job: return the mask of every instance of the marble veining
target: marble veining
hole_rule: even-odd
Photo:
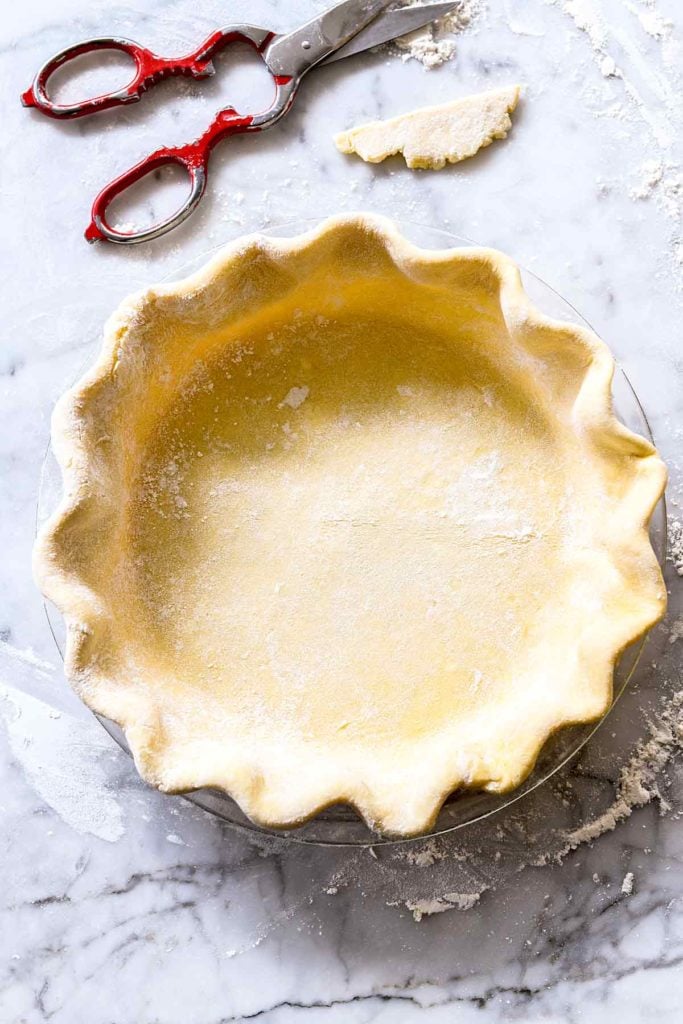
[[[167,54],[191,49],[221,23],[244,20],[285,29],[324,7],[326,0],[241,0],[199,6],[189,0],[37,1],[4,10],[0,31],[0,79],[6,147],[0,193],[2,206],[3,344],[0,348],[0,508],[4,540],[0,572],[0,864],[4,883],[0,906],[0,1020],[9,1024],[219,1024],[255,1019],[275,1024],[299,1021],[541,1022],[545,1024],[678,1022],[683,974],[680,705],[683,642],[681,578],[669,564],[670,612],[651,638],[628,690],[577,762],[519,805],[450,837],[402,848],[320,849],[242,833],[188,804],[144,787],[127,758],[69,692],[29,568],[38,488],[53,402],[94,355],[104,318],[123,296],[242,232],[361,208],[444,229],[505,250],[565,295],[609,342],[637,389],[670,472],[669,514],[682,520],[683,363],[680,328],[683,306],[681,16],[676,0],[507,0],[485,3],[469,29],[457,36],[454,58],[435,71],[383,49],[311,73],[289,117],[267,134],[226,141],[213,155],[208,194],[196,215],[169,237],[139,248],[88,247],[82,238],[92,198],[106,181],[155,148],[196,138],[221,105],[265,102],[265,76],[245,54],[221,61],[220,75],[205,84],[169,80],[135,106],[85,121],[59,125],[21,109],[17,98],[47,55],[79,38],[115,32]],[[335,151],[332,134],[359,122],[518,80],[525,91],[510,138],[471,160],[438,173],[409,171],[398,159],[373,168]],[[571,851],[571,835],[604,813],[617,827]],[[163,213],[171,183],[138,195],[136,216]],[[638,746],[655,735],[661,756],[651,771],[639,761]]]

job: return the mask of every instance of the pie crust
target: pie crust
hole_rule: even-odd
[[[600,717],[610,705],[613,668],[618,654],[664,614],[666,590],[648,538],[648,520],[665,484],[665,468],[650,442],[624,428],[611,412],[612,356],[597,335],[547,318],[530,305],[514,262],[497,251],[479,248],[436,251],[416,249],[384,218],[359,215],[328,220],[315,230],[292,239],[245,238],[221,251],[205,268],[182,282],[150,288],[126,300],[106,325],[103,350],[94,368],[59,401],[53,417],[53,445],[65,479],[62,504],[36,540],[35,573],[43,592],[63,612],[67,627],[66,672],[78,694],[93,710],[121,724],[143,778],[167,792],[208,786],[227,790],[254,821],[270,827],[293,826],[334,802],[350,802],[375,829],[408,836],[429,828],[447,794],[461,787],[508,791],[525,779],[551,732]]]

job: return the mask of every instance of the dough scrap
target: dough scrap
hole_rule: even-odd
[[[505,139],[512,124],[509,114],[516,109],[520,93],[520,85],[515,85],[462,98],[445,104],[423,108],[383,121],[370,122],[340,133],[335,138],[335,144],[342,153],[356,154],[368,163],[378,163],[401,152],[408,167],[439,170],[449,163],[457,163],[472,156],[496,139]]]
[[[189,279],[148,289],[126,300],[109,322],[99,362],[60,400],[53,417],[53,444],[65,478],[62,504],[36,540],[35,571],[44,593],[64,614],[67,625],[66,673],[90,708],[120,724],[144,779],[171,793],[209,786],[227,791],[253,820],[270,827],[291,827],[339,800],[350,803],[377,829],[404,836],[428,829],[446,796],[460,786],[503,793],[527,777],[547,736],[565,725],[594,720],[609,707],[615,657],[663,615],[667,594],[648,536],[648,520],[664,486],[666,471],[652,444],[623,427],[611,412],[612,356],[594,333],[544,317],[529,303],[516,265],[500,252],[481,248],[426,250],[411,245],[384,217],[336,217],[298,238],[240,238]]]

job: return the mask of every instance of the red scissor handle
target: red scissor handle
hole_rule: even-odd
[[[226,136],[265,129],[272,126],[289,110],[301,78],[276,73],[271,70],[276,93],[270,107],[254,115],[242,115],[230,106],[219,112],[206,132],[195,142],[177,148],[160,148],[105,186],[93,202],[91,222],[84,235],[89,242],[101,239],[123,244],[147,241],[163,235],[188,217],[198,204],[206,188],[209,155],[214,145]],[[52,118],[73,118],[139,100],[144,91],[164,76],[180,74],[199,78],[214,73],[212,58],[230,43],[247,43],[259,53],[266,64],[269,44],[277,38],[271,31],[242,24],[229,26],[212,34],[195,52],[181,58],[163,58],[126,39],[100,38],[77,44],[52,57],[39,71],[32,86],[22,97],[23,105],[35,107]],[[187,200],[172,216],[150,228],[126,232],[115,229],[107,222],[107,210],[114,199],[153,170],[170,164],[179,165],[189,176],[190,190]],[[132,57],[136,65],[136,74],[125,88],[72,105],[56,104],[48,96],[47,83],[54,71],[69,61],[88,52],[108,49],[120,50]]]
[[[119,176],[102,189],[94,201],[92,208],[92,220],[85,232],[85,238],[91,242],[101,239],[122,243],[127,243],[151,240],[171,230],[191,214],[203,196],[206,186],[210,151],[219,140],[229,135],[241,133],[249,130],[253,121],[253,115],[240,116],[233,108],[227,108],[220,112],[205,133],[196,141],[184,146],[171,148],[162,147]],[[109,225],[106,219],[107,209],[114,199],[149,173],[163,166],[177,164],[187,172],[190,183],[190,192],[185,204],[169,218],[147,229],[131,232],[119,231]]]
[[[84,235],[90,243],[102,238],[122,245],[152,240],[168,232],[185,220],[194,210],[204,194],[207,181],[209,155],[214,146],[225,137],[248,132],[264,130],[277,122],[289,109],[297,91],[299,80],[285,76],[274,76],[276,90],[274,100],[268,109],[256,115],[242,115],[232,108],[222,109],[204,134],[197,141],[181,147],[159,149],[105,186],[93,202],[92,219]],[[167,219],[148,228],[128,232],[115,229],[107,221],[107,209],[115,198],[152,171],[170,164],[180,165],[187,173],[191,184],[187,201]]]
[[[130,40],[120,37],[105,37],[90,39],[74,45],[51,57],[38,71],[30,88],[21,95],[23,106],[36,108],[46,115],[58,119],[76,118],[114,107],[138,101],[145,90],[163,78],[174,75],[185,75],[198,79],[214,74],[212,58],[230,42],[245,42],[261,52],[274,35],[270,32],[248,26],[230,26],[215,32],[195,51],[183,57],[164,58]],[[73,60],[88,53],[106,50],[120,51],[131,57],[135,64],[135,74],[126,87],[73,104],[57,104],[49,97],[47,89],[49,79],[56,70]]]

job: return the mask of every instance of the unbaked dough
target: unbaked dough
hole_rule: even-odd
[[[335,144],[340,151],[347,154],[356,153],[366,162],[378,163],[393,155],[402,153],[409,168],[441,169],[448,163],[456,163],[474,155],[496,139],[504,139],[512,124],[509,114],[517,107],[520,91],[518,84],[458,99],[442,105],[427,107],[383,121],[371,122],[338,134],[335,138]]]
[[[227,790],[256,822],[275,827],[295,825],[330,803],[348,800],[376,828],[403,836],[427,829],[447,794],[460,787],[508,791],[528,774],[546,737],[563,725],[595,719],[609,707],[615,657],[664,613],[665,589],[648,537],[647,521],[664,485],[665,469],[650,443],[619,425],[610,408],[611,355],[594,333],[544,318],[530,305],[511,259],[488,249],[422,250],[409,243],[384,218],[358,216],[328,220],[309,234],[290,239],[247,238],[230,246],[188,280],[147,290],[127,300],[108,323],[103,351],[92,371],[59,401],[53,420],[53,445],[64,475],[64,501],[37,541],[34,567],[42,590],[66,615],[68,676],[88,706],[122,725],[142,776],[167,792],[210,786]]]

